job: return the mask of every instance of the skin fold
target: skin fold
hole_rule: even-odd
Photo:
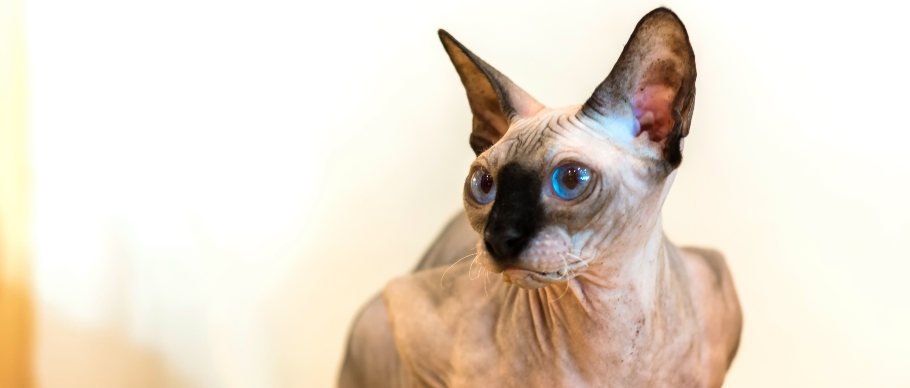
[[[470,144],[478,156],[469,169],[464,198],[465,212],[451,221],[412,274],[395,279],[363,309],[354,323],[339,381],[339,387],[484,387],[719,387],[735,355],[742,326],[742,316],[732,279],[720,253],[710,249],[678,248],[667,239],[661,227],[661,209],[682,158],[682,139],[687,136],[694,106],[695,58],[684,27],[674,13],[662,7],[646,15],[639,23],[609,76],[585,104],[555,109],[546,108],[443,31],[439,35],[466,88],[474,119]],[[556,194],[554,172],[565,166],[581,166],[592,173],[579,196],[566,199]],[[484,204],[471,189],[471,177],[478,171],[495,179],[495,199]]]

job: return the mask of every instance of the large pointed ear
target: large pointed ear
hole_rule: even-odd
[[[686,29],[676,14],[666,8],[657,8],[646,15],[639,21],[612,70],[604,82],[600,84],[582,109],[584,114],[592,118],[625,117],[634,114],[634,127],[630,129],[632,137],[638,136],[640,132],[646,132],[651,141],[661,145],[664,159],[674,168],[682,162],[681,141],[688,133],[694,108],[696,69],[694,53],[689,41]]]
[[[498,71],[471,52],[444,30],[439,30],[439,36],[465,87],[473,117],[473,126],[469,144],[478,155],[496,143],[506,132],[512,122],[520,118],[533,116],[545,107]]]

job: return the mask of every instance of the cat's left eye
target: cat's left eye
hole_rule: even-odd
[[[555,169],[552,176],[551,181],[553,192],[559,197],[565,200],[570,200],[576,198],[582,194],[590,182],[591,174],[587,168],[577,165],[564,165]]]
[[[468,183],[471,197],[480,204],[486,204],[491,202],[495,199],[496,191],[496,187],[495,182],[491,174],[486,170],[482,168],[477,168],[472,174]]]

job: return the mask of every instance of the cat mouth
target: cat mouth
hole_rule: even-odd
[[[555,271],[547,272],[540,271],[517,267],[515,266],[508,266],[503,272],[513,271],[518,272],[526,272],[540,277],[547,278],[562,278],[568,275],[568,269],[560,269]]]
[[[581,272],[579,268],[586,266],[586,262],[580,262],[565,266],[554,271],[547,272],[514,266],[509,266],[502,272],[503,280],[509,285],[514,284],[526,289],[534,289],[544,287],[551,284],[562,283],[567,281],[575,277]]]

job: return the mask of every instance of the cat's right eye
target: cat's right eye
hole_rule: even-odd
[[[472,198],[477,202],[481,204],[488,204],[494,200],[496,192],[496,187],[495,182],[491,174],[486,170],[482,168],[477,168],[472,174],[468,183],[469,185],[469,192]]]
[[[581,195],[590,182],[591,174],[587,168],[577,165],[571,164],[561,166],[554,170],[551,181],[551,185],[554,193],[560,198],[566,200],[571,200]]]

